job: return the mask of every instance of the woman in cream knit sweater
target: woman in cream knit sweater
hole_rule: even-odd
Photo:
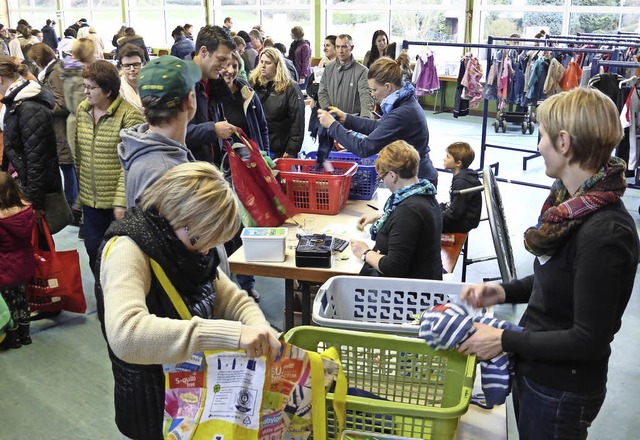
[[[106,234],[99,264],[101,281],[96,288],[98,311],[109,350],[115,382],[114,392],[116,423],[121,433],[127,437],[138,439],[162,439],[164,384],[163,363],[177,363],[189,360],[195,352],[218,349],[243,350],[251,357],[267,356],[273,359],[279,354],[280,345],[258,305],[223,272],[217,268],[219,261],[215,246],[231,239],[240,225],[235,198],[224,178],[210,163],[192,162],[174,167],[145,191],[141,202],[129,211],[123,220],[113,223]],[[191,315],[191,320],[181,319],[150,264],[152,259],[159,265],[179,294]]]

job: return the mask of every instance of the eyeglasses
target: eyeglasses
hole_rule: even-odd
[[[186,226],[185,225],[184,230],[189,238],[190,243],[192,246],[196,246],[199,240],[199,237],[195,236],[191,236],[190,231],[188,226]]]
[[[389,174],[390,171],[388,171],[383,174],[378,176],[376,180],[378,183],[382,183],[383,182],[385,177]]]
[[[84,84],[83,87],[84,90],[87,90],[92,91],[96,89],[100,89],[102,87],[98,86],[91,86]]]
[[[137,62],[133,63],[121,64],[122,68],[127,70],[133,68],[133,69],[137,69],[141,68],[142,64],[141,62]]]

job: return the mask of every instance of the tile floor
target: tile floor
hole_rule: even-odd
[[[84,316],[64,312],[55,319],[36,322],[32,327],[33,345],[24,348],[0,353],[0,437],[4,440],[33,439],[119,439],[119,434],[113,422],[112,379],[106,348],[95,312],[93,284],[82,242],[77,239],[77,228],[69,227],[55,236],[58,249],[76,249],[80,252],[88,311]],[[640,277],[636,282],[633,295],[626,312],[621,330],[613,343],[607,399],[598,418],[590,431],[590,439],[636,439],[640,430],[640,419],[637,415],[637,404],[640,391],[640,354],[637,341],[640,332]],[[509,232],[514,252],[518,275],[531,274],[533,257],[522,248],[522,233],[528,225],[535,224],[546,190],[506,183],[500,183]],[[427,111],[431,137],[431,156],[436,166],[441,167],[445,147],[452,141],[465,140],[475,148],[477,156],[473,166],[478,167],[482,119],[474,116],[456,120],[449,114],[434,115]],[[548,185],[552,181],[545,176],[541,157],[531,161],[527,172],[521,170],[522,154],[489,148],[484,163],[500,162],[499,177]],[[275,327],[281,328],[284,299],[284,283],[279,279],[259,278],[256,286],[264,298],[261,304],[265,314]],[[489,133],[489,143],[535,149],[536,135],[522,135],[518,126],[511,126],[506,134]],[[488,227],[484,221],[470,236],[470,257],[490,255],[494,252]],[[496,261],[469,265],[467,280],[473,282],[499,275]],[[640,191],[629,189],[624,200],[635,220],[639,222]],[[447,199],[451,175],[441,172],[438,198]],[[516,318],[521,310],[505,305],[496,311],[503,316]],[[454,280],[460,280],[460,264],[454,272]],[[510,439],[517,439],[517,435],[510,429]],[[311,142],[306,140],[305,148],[309,149]]]

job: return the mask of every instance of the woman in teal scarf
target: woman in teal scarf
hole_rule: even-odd
[[[371,238],[377,242],[372,250],[363,241],[351,240],[351,247],[354,254],[365,262],[361,275],[442,280],[442,264],[440,254],[440,240],[442,224],[439,206],[435,198],[436,188],[427,180],[417,178],[420,157],[417,151],[405,141],[400,140],[391,143],[382,149],[376,162],[376,169],[379,181],[383,182],[393,192],[386,203],[383,211],[361,216],[359,220],[360,228],[371,223]]]

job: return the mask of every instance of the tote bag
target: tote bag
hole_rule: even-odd
[[[47,251],[40,249],[38,235],[38,222],[34,223],[32,235],[32,242],[36,263],[34,276],[28,283],[26,287],[27,298],[31,311],[56,312],[62,310],[83,314],[86,310],[86,302],[83,290],[78,252],[74,250],[64,251],[56,251],[46,220],[42,219],[41,225],[49,247]]]
[[[290,217],[297,214],[297,210],[284,193],[261,154],[255,142],[249,139],[241,129],[237,127],[237,134],[242,143],[237,143],[232,146],[229,142],[225,140],[225,147],[228,157],[234,189],[241,203],[257,226],[266,227],[280,226]],[[239,149],[244,149],[243,154],[244,158],[239,154]]]
[[[281,354],[275,362],[265,358],[251,359],[242,351],[217,350],[195,353],[190,360],[181,364],[164,365],[165,387],[164,436],[168,439],[196,440],[215,439],[269,440],[290,439],[303,440],[309,438],[312,431],[314,440],[326,440],[326,394],[335,382],[334,402],[333,406],[340,430],[344,429],[347,388],[346,379],[335,348],[330,348],[321,354],[304,350],[283,342]],[[151,268],[182,319],[191,319],[191,315],[183,300],[158,263],[150,259]]]

